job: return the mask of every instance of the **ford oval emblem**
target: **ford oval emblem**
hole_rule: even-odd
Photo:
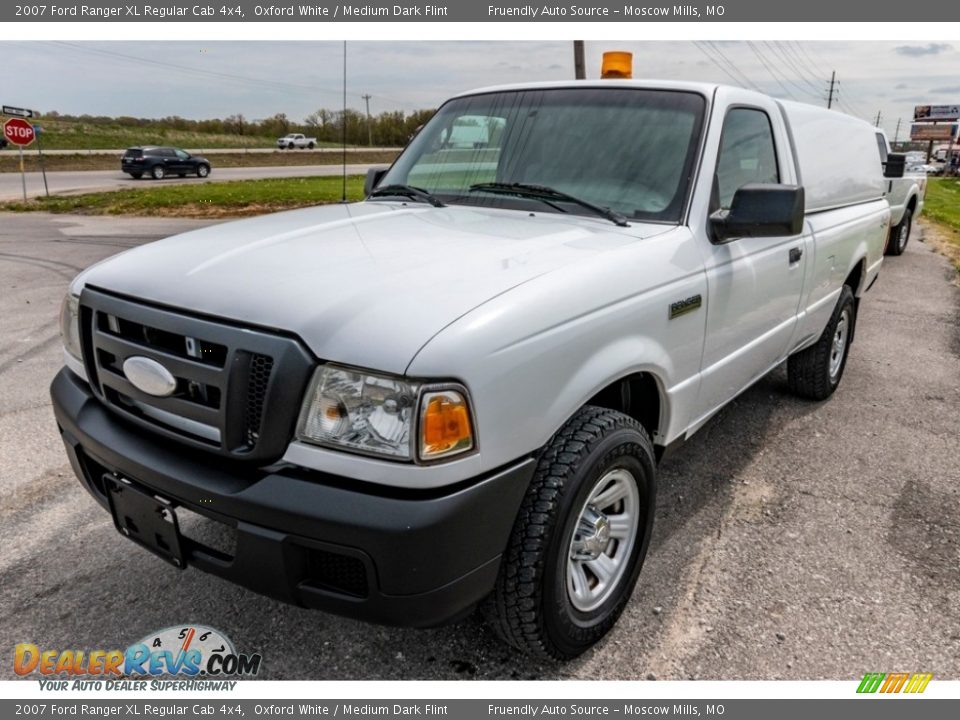
[[[176,378],[164,366],[152,359],[140,356],[132,356],[125,360],[122,367],[124,375],[133,386],[142,392],[155,397],[168,397],[175,392],[177,385]]]

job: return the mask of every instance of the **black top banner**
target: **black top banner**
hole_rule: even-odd
[[[599,0],[563,4],[472,0],[450,0],[446,3],[398,2],[287,2],[271,3],[234,0],[201,3],[178,0],[161,0],[155,3],[104,0],[81,2],[5,4],[0,8],[0,22],[153,22],[157,21],[212,22],[582,22],[644,23],[663,22],[949,22],[960,20],[960,4],[933,0],[913,0],[908,3],[891,0],[875,0],[869,3],[839,3],[834,0],[806,0],[801,3],[772,2],[768,0],[727,0],[722,4],[677,4]]]

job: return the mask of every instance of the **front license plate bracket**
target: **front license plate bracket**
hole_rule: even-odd
[[[182,548],[181,537],[174,505],[137,487],[127,479],[108,474],[103,477],[115,526],[119,532],[128,538],[176,567],[183,569],[186,564]]]

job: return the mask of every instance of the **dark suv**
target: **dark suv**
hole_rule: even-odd
[[[141,178],[145,174],[149,174],[153,178],[158,180],[170,175],[177,175],[184,178],[187,174],[195,174],[201,178],[207,177],[211,170],[210,162],[206,158],[192,155],[181,149],[170,147],[133,147],[126,150],[121,161],[121,170],[137,179]]]

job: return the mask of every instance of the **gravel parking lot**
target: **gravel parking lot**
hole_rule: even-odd
[[[632,602],[609,639],[579,660],[562,666],[536,664],[501,647],[474,617],[452,627],[423,631],[377,627],[276,603],[197,571],[179,572],[118,536],[110,519],[74,479],[62,449],[49,404],[47,386],[62,362],[56,316],[68,280],[81,269],[120,250],[204,223],[164,219],[92,218],[34,215],[0,215],[0,540],[0,647],[9,654],[18,641],[60,648],[121,648],[154,630],[191,621],[224,630],[241,652],[262,652],[264,677],[271,679],[344,679],[576,678],[591,679],[854,679],[869,671],[930,671],[938,678],[960,679],[960,295],[948,263],[914,238],[903,257],[887,259],[878,283],[861,305],[857,335],[843,383],[832,399],[820,404],[797,400],[787,392],[783,370],[775,371],[735,401],[661,467],[658,519],[645,569]],[[0,678],[14,677],[10,662],[0,664]]]

